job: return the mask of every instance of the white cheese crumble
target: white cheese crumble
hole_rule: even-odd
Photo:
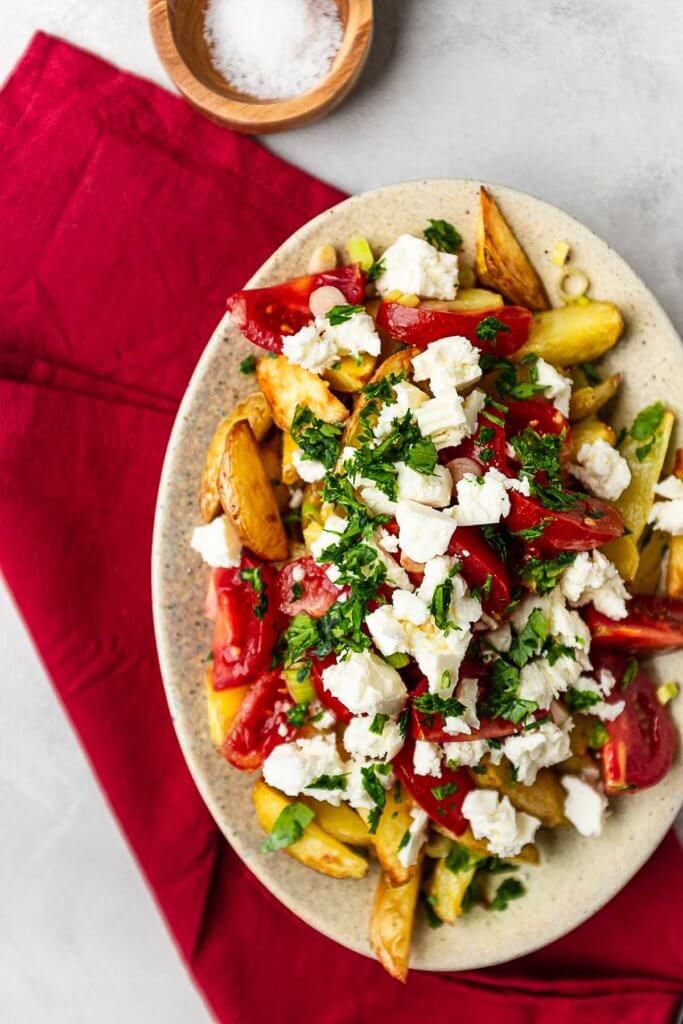
[[[443,743],[444,756],[449,766],[454,768],[464,766],[472,767],[478,765],[482,759],[489,751],[488,742],[482,739],[476,739],[459,742]]]
[[[463,407],[465,414],[467,426],[467,434],[471,436],[476,430],[478,418],[486,403],[487,396],[484,392],[478,389],[473,389],[463,400]]]
[[[352,652],[343,660],[323,670],[322,679],[325,688],[355,715],[365,714],[372,715],[380,713],[396,716],[402,709],[407,696],[406,688],[398,672],[376,655],[366,650],[359,652]]]
[[[346,750],[352,755],[384,761],[391,760],[403,746],[404,741],[397,721],[391,719],[385,722],[380,735],[370,730],[375,716],[360,716],[353,718],[345,728],[343,736],[343,743]]]
[[[605,796],[576,776],[566,775],[561,778],[561,783],[567,793],[564,808],[565,815],[581,835],[588,837],[595,837],[601,834],[605,819],[608,801]]]
[[[320,335],[314,322],[306,325],[293,335],[282,335],[282,352],[291,363],[298,365],[311,372],[319,374],[334,364],[338,359],[337,350],[332,340]]]
[[[375,282],[379,294],[383,296],[392,291],[397,290],[405,294],[416,294],[422,297],[449,300],[454,299],[457,291],[458,275],[458,260],[457,255],[439,251],[425,240],[404,233],[382,254],[381,261],[385,269]]]
[[[347,784],[345,794],[346,801],[354,808],[372,809],[375,805],[372,799],[365,788],[362,772],[363,768],[375,765],[385,767],[383,762],[377,761],[370,761],[363,759],[353,759],[345,763]],[[381,772],[375,772],[375,776],[384,789],[388,789],[393,785],[395,778],[394,773],[390,771],[385,773]]]
[[[431,438],[437,450],[458,445],[467,434],[468,426],[462,398],[455,388],[447,388],[435,397],[428,400],[415,411],[415,418],[422,434]]]
[[[580,607],[591,602],[598,611],[613,619],[622,619],[627,616],[626,602],[630,597],[616,567],[607,557],[597,550],[589,552],[580,552],[563,573],[560,583],[561,592],[571,604]]]
[[[510,514],[510,503],[505,482],[506,478],[497,469],[492,469],[480,476],[467,472],[456,485],[458,503],[456,517],[458,526],[473,526],[497,523]]]
[[[518,855],[525,845],[533,841],[535,834],[541,823],[539,819],[522,812],[516,812],[506,795],[501,800],[496,790],[473,790],[467,794],[462,806],[463,814],[469,822],[475,838],[487,840],[488,847],[491,853],[505,859]]]
[[[298,474],[301,479],[308,483],[312,483],[322,480],[326,474],[326,469],[321,461],[306,456],[298,447],[292,451],[292,463]]]
[[[377,648],[383,656],[388,657],[396,653],[408,653],[408,642],[405,630],[401,622],[397,619],[393,608],[385,603],[367,615],[365,621],[374,643]]]
[[[480,352],[467,338],[460,336],[450,336],[435,341],[429,344],[423,352],[413,358],[412,362],[414,379],[418,381],[427,381],[434,396],[453,389],[463,389],[479,380],[482,375],[479,359]]]
[[[653,487],[655,495],[666,500],[663,501],[655,501],[648,516],[648,520],[655,528],[676,536],[683,535],[683,480],[671,475]]]
[[[392,554],[398,552],[399,546],[398,537],[391,533],[383,529],[380,528],[378,542],[379,546],[386,552]]]
[[[238,533],[232,522],[226,515],[222,515],[207,524],[197,527],[193,531],[190,543],[192,549],[198,552],[206,563],[213,568],[232,568],[240,565],[242,548]]]
[[[386,403],[381,407],[373,432],[378,439],[382,439],[391,431],[394,420],[402,418],[408,412],[414,412],[422,406],[428,399],[427,395],[419,388],[406,381],[399,381],[393,386],[395,401]]]
[[[381,342],[375,328],[373,319],[365,311],[354,313],[346,320],[339,324],[332,325],[326,316],[316,318],[314,322],[306,325],[293,335],[282,335],[282,352],[290,362],[296,364],[313,373],[319,374],[331,367],[344,355],[359,356],[362,352],[376,357],[380,354]]]
[[[396,589],[392,595],[392,602],[394,613],[399,620],[405,620],[417,626],[423,625],[427,620],[429,616],[429,609],[425,601],[415,594],[408,591]]]
[[[547,658],[540,658],[529,662],[520,670],[519,697],[523,700],[533,701],[542,709],[548,709],[554,700],[567,690],[573,683],[577,681],[581,673],[581,666],[577,660],[562,654],[552,665]]]
[[[410,816],[412,820],[408,833],[408,840],[397,853],[398,859],[404,868],[412,866],[417,860],[421,848],[427,837],[429,819],[427,813],[419,807],[413,807],[410,811]]]
[[[309,545],[310,552],[316,562],[324,562],[322,555],[325,550],[339,542],[339,538],[347,528],[348,520],[344,517],[333,514],[328,517],[321,532]]]
[[[407,556],[417,562],[423,563],[446,552],[452,536],[456,528],[456,524],[452,517],[429,507],[407,500],[402,500],[397,503],[396,518],[399,528],[399,546]]]
[[[388,586],[400,588],[404,590],[414,590],[413,585],[407,573],[402,567],[397,560],[390,555],[376,542],[366,542],[375,551],[377,558],[385,568],[386,572],[385,582]]]
[[[509,623],[505,623],[497,629],[489,631],[484,635],[484,641],[491,645],[496,651],[505,653],[509,651],[512,644],[512,631]]]
[[[303,503],[304,493],[302,488],[296,488],[292,490],[288,503],[288,507],[291,509],[299,509]]]
[[[432,742],[420,740],[416,740],[415,743],[413,757],[413,769],[416,775],[438,777],[441,773],[441,750],[438,744]]]
[[[593,442],[587,442],[581,445],[576,455],[576,462],[568,467],[571,474],[578,479],[589,492],[597,497],[609,500],[617,500],[631,480],[631,473],[628,463],[613,446],[603,439],[599,439]]]
[[[587,707],[587,713],[594,715],[603,721],[613,721],[621,714],[625,707],[625,700],[608,703],[601,699]],[[601,698],[607,695],[600,684],[591,676],[583,675],[571,685],[571,689],[581,692],[590,692]]]
[[[442,508],[450,504],[452,488],[452,478],[448,470],[443,466],[437,464],[432,474],[426,474],[418,472],[401,462],[396,462],[398,500],[410,500],[436,508]]]
[[[510,736],[503,741],[503,753],[517,769],[517,781],[525,785],[532,785],[535,781],[540,768],[551,766],[567,759],[571,753],[569,733],[552,723],[544,723],[538,729]]]
[[[545,395],[565,417],[569,417],[569,411],[572,386],[571,380],[560,373],[550,364],[540,357],[536,362],[537,384],[543,387]]]
[[[345,767],[338,754],[335,737],[331,735],[317,735],[309,738],[303,738],[279,745],[268,755],[263,764],[263,777],[268,784],[289,796],[295,796],[303,792],[312,797],[338,806],[345,794],[342,788],[331,790],[324,788],[318,789],[311,785],[323,775],[334,776],[344,776]]]

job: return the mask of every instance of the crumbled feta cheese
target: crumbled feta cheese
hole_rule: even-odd
[[[428,400],[415,411],[415,418],[422,434],[430,437],[438,450],[459,444],[467,434],[467,420],[462,399],[456,389],[451,387],[442,391],[438,396]]]
[[[334,735],[317,735],[309,738],[303,738],[279,745],[273,749],[263,763],[263,777],[267,783],[289,796],[295,796],[305,791],[307,795],[333,804],[338,806],[344,795],[343,789],[317,789],[311,784],[324,775],[331,776],[344,776],[345,767],[338,754]]]
[[[533,701],[542,709],[548,709],[554,700],[567,690],[579,677],[581,673],[581,666],[578,661],[565,655],[561,655],[552,665],[547,658],[536,659],[529,662],[520,670],[519,699]]]
[[[479,687],[478,679],[473,677],[465,677],[458,682],[457,691],[457,698],[463,705],[465,709],[462,717],[468,726],[476,729],[480,724],[476,709]],[[446,731],[449,731],[447,726],[450,719],[446,718]]]
[[[656,496],[666,499],[662,501],[655,501],[648,516],[648,522],[658,529],[675,536],[683,535],[683,480],[671,475],[653,487]]]
[[[381,548],[386,552],[392,554],[397,552],[399,548],[398,537],[395,535],[383,529],[380,529],[378,543]]]
[[[338,324],[331,324],[327,317],[317,318],[316,326],[327,342],[333,345],[337,356],[344,355],[358,356],[363,352],[375,357],[380,354],[381,346],[381,340],[376,330],[373,318],[367,312],[354,312],[349,318]]]
[[[568,466],[570,473],[579,480],[588,491],[598,497],[609,500],[617,500],[631,480],[631,473],[628,463],[613,446],[603,439],[599,439],[593,442],[587,442],[581,445],[576,455],[576,463]]]
[[[571,753],[570,741],[568,732],[549,722],[543,724],[535,730],[509,736],[503,741],[503,753],[517,769],[517,781],[525,785],[530,785],[535,782],[538,771],[542,768],[556,764],[568,758]]]
[[[336,723],[336,716],[332,710],[322,705],[320,701],[316,699],[310,703],[309,709],[311,716],[316,719],[314,725],[317,730],[327,730],[333,727]]]
[[[408,834],[408,840],[397,853],[398,859],[405,869],[416,863],[421,848],[427,837],[429,819],[427,813],[419,807],[412,807],[409,813],[412,820]]]
[[[618,701],[610,703],[600,700],[595,703],[591,704],[587,710],[590,714],[594,715],[604,721],[613,721],[621,714],[625,707],[625,701]],[[576,681],[571,684],[571,689],[581,692],[588,692],[593,693],[600,697],[604,695],[603,689],[593,677],[585,675],[581,675]]]
[[[480,379],[482,372],[479,363],[479,350],[473,346],[467,338],[460,336],[443,337],[431,343],[412,360],[414,379],[418,381],[429,380],[430,390],[435,395],[454,389],[463,389]]]
[[[466,628],[462,627],[451,630],[447,633],[437,628],[431,618],[424,626],[416,627],[406,622],[405,629],[408,639],[408,651],[415,659],[421,672],[428,680],[430,692],[446,697],[451,695],[458,677],[458,673],[471,639],[471,632]],[[443,680],[445,671],[449,675],[450,683],[444,687]]]
[[[363,478],[358,482],[359,488],[359,495],[362,502],[373,512],[378,514],[394,516],[396,509],[396,502],[389,498],[384,491],[383,491],[372,482]]]
[[[292,578],[293,582],[302,582],[305,578],[306,573],[301,565],[295,565],[292,571]]]
[[[598,611],[613,619],[621,619],[627,616],[626,602],[630,597],[616,567],[607,557],[597,550],[589,552],[580,552],[564,572],[559,587],[570,604],[580,607],[591,602]]]
[[[470,823],[475,838],[487,840],[490,852],[504,859],[518,855],[524,846],[533,841],[535,834],[541,823],[539,819],[522,812],[516,812],[506,795],[501,799],[495,790],[473,790],[467,794],[462,806],[463,814]]]
[[[545,395],[565,417],[569,417],[569,410],[572,387],[571,379],[561,374],[550,364],[540,357],[536,363],[537,382],[544,390]]]
[[[375,283],[380,296],[396,290],[406,294],[416,294],[422,297],[449,300],[455,299],[458,279],[458,255],[438,251],[425,240],[404,233],[384,252],[381,258],[384,270]]]
[[[456,486],[458,504],[456,516],[458,526],[472,526],[498,523],[501,519],[507,517],[510,511],[510,503],[504,477],[498,470],[491,469],[482,476],[466,473],[459,481]]]
[[[373,715],[380,712],[394,717],[400,712],[405,702],[407,694],[405,686],[399,674],[389,665],[375,654],[366,650],[359,652],[352,652],[345,658],[323,670],[322,677],[324,687],[353,713]]]
[[[428,560],[424,565],[424,571],[423,578],[418,589],[417,594],[425,603],[429,604],[433,598],[436,588],[443,583],[448,578],[452,568],[456,561],[454,557],[442,555]]]
[[[317,562],[324,562],[322,555],[325,550],[339,542],[339,538],[347,528],[348,522],[346,518],[333,514],[328,517],[321,532],[310,544],[310,553]]]
[[[345,793],[345,799],[353,808],[371,809],[375,806],[374,801],[367,792],[363,781],[362,769],[374,765],[385,767],[381,761],[368,761],[364,759],[353,759],[345,763],[347,785]],[[384,789],[388,789],[394,784],[395,775],[390,771],[385,774],[381,772],[374,774]]]
[[[374,733],[370,729],[373,722],[373,716],[368,716],[353,717],[345,729],[343,736],[343,743],[346,750],[352,755],[384,761],[391,760],[399,751],[403,745],[404,739],[397,721],[389,720],[385,722],[381,734]]]
[[[292,509],[299,509],[303,503],[304,491],[300,488],[295,488],[291,493],[288,503],[288,507]]]
[[[401,418],[408,412],[414,412],[418,409],[428,400],[427,396],[421,389],[406,381],[399,381],[393,386],[395,401],[383,405],[379,413],[373,432],[378,439],[382,439],[391,431],[394,420]]]
[[[321,336],[315,324],[311,323],[306,325],[293,335],[282,335],[282,352],[291,363],[298,365],[311,372],[319,374],[334,364],[338,359],[337,349],[332,339]]]
[[[489,750],[487,741],[482,739],[477,739],[468,741],[444,743],[443,750],[445,759],[450,767],[472,767],[478,765]]]
[[[436,508],[441,508],[450,504],[452,488],[452,478],[448,470],[443,466],[437,464],[432,474],[426,474],[418,472],[401,462],[396,462],[397,484],[399,500],[410,500]]]
[[[399,546],[406,555],[415,561],[424,563],[435,557],[445,553],[456,527],[454,520],[446,514],[413,501],[402,500],[397,503],[396,518],[399,528]]]
[[[197,551],[208,565],[214,568],[231,568],[240,565],[242,546],[237,532],[233,524],[226,515],[222,515],[210,522],[194,529],[190,543],[192,548]]]
[[[322,480],[326,474],[326,469],[321,461],[307,457],[300,449],[296,448],[292,454],[292,463],[298,474],[301,479],[308,483],[312,483]]]
[[[561,642],[564,646],[577,649],[575,653],[577,659],[584,668],[590,667],[590,663],[585,660],[584,656],[590,649],[590,632],[585,622],[578,613],[566,607],[564,595],[560,585],[545,596],[527,595],[514,610],[511,616],[512,625],[518,632],[523,628],[533,610],[538,607],[542,612],[550,635]]]
[[[512,643],[512,633],[510,623],[506,623],[496,629],[488,632],[484,636],[484,640],[496,650],[500,652],[505,652],[509,651]]]
[[[603,828],[608,802],[605,796],[576,776],[566,775],[561,778],[561,783],[567,793],[564,808],[565,815],[581,835],[588,837],[595,837],[600,835]]]
[[[438,777],[441,773],[441,750],[439,744],[421,740],[416,740],[415,743],[413,757],[413,769],[416,775]]]
[[[398,562],[375,542],[366,542],[375,551],[377,558],[385,568],[386,572],[385,581],[387,585],[410,591],[414,589],[413,585],[407,573]]]
[[[484,392],[478,389],[474,389],[471,393],[466,396],[463,401],[463,407],[465,414],[467,426],[467,434],[470,435],[476,431],[478,418],[486,403],[487,396]]]
[[[683,499],[683,479],[674,475],[670,475],[653,486],[653,491],[656,496],[670,500]]]
[[[404,627],[397,619],[392,606],[384,604],[380,606],[366,616],[365,622],[375,645],[382,655],[388,657],[396,653],[405,653],[408,649],[408,643]]]
[[[600,689],[604,696],[609,696],[613,690],[616,683],[616,679],[613,673],[607,669],[601,669],[598,674]]]
[[[415,594],[407,591],[397,589],[393,591],[392,598],[393,609],[396,617],[400,620],[405,620],[417,626],[424,624],[427,620],[429,616],[429,609],[426,603],[419,597]]]

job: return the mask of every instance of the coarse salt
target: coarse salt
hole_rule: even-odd
[[[319,83],[329,71],[342,40],[343,28],[335,0],[209,0],[205,13],[204,32],[215,68],[238,90],[260,99],[283,99],[306,92]]]

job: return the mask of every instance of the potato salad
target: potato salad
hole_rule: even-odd
[[[263,857],[283,853],[330,877],[361,879],[377,861],[379,878],[370,924],[370,945],[389,974],[405,981],[413,928],[455,923],[462,915],[500,912],[521,896],[541,856],[544,829],[574,830],[587,840],[608,828],[609,802],[660,782],[673,762],[676,740],[667,704],[679,692],[676,681],[654,682],[642,658],[683,644],[683,452],[668,454],[675,416],[658,400],[616,432],[608,416],[622,376],[602,370],[599,360],[618,343],[625,324],[615,304],[589,297],[590,281],[570,260],[571,242],[548,245],[564,304],[552,309],[544,286],[492,195],[483,189],[474,267],[466,263],[457,226],[437,217],[378,251],[361,235],[315,249],[306,275],[274,286],[240,291],[227,300],[232,320],[257,348],[239,367],[257,386],[218,423],[201,473],[199,524],[190,542],[210,569],[205,613],[214,626],[206,679],[209,730],[219,754],[238,770],[254,773],[254,810],[264,831]]]

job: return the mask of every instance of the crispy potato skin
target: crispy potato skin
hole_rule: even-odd
[[[226,437],[232,425],[241,420],[247,420],[257,440],[261,442],[274,422],[267,403],[261,392],[257,391],[249,395],[235,406],[234,410],[219,423],[208,446],[200,483],[199,496],[200,509],[205,522],[209,522],[221,514],[222,509],[218,492],[218,474],[225,447]]]
[[[318,801],[309,797],[301,797],[300,800],[314,810],[316,815],[316,821],[325,832],[341,842],[360,847],[372,847],[374,841],[365,822],[348,804],[341,804],[337,807],[325,802]]]
[[[480,191],[480,213],[476,246],[475,265],[479,281],[501,294],[512,303],[534,310],[546,310],[549,306],[547,294],[539,276],[516,238],[493,197],[482,187]]]
[[[624,323],[620,311],[613,303],[593,301],[584,306],[574,303],[537,313],[533,317],[529,337],[526,343],[510,357],[515,361],[520,361],[525,355],[535,354],[556,366],[566,366],[595,360],[616,344],[623,331]]]
[[[313,821],[306,828],[301,838],[291,845],[284,848],[284,852],[306,866],[330,877],[339,878],[363,878],[369,869],[367,861],[326,832]],[[283,809],[294,801],[259,779],[253,787],[253,799],[258,819],[264,830],[269,834]]]
[[[282,477],[283,483],[291,486],[299,482],[300,478],[294,464],[293,457],[298,447],[294,441],[289,431],[284,431],[282,435]]]
[[[407,978],[410,946],[420,885],[421,861],[416,872],[404,885],[392,885],[389,879],[382,873],[377,888],[371,917],[370,932],[370,943],[378,959],[387,972],[398,981],[405,982]]]
[[[209,665],[206,672],[205,681],[208,723],[212,743],[217,748],[221,747],[227,735],[233,720],[249,688],[248,686],[232,687],[217,691],[213,687],[213,666]]]
[[[439,918],[446,923],[453,924],[462,913],[462,902],[466,891],[474,876],[476,869],[476,865],[456,873],[452,872],[446,865],[446,859],[443,857],[436,860],[433,871],[426,887],[426,891],[434,911]]]
[[[260,445],[260,454],[265,470],[274,492],[278,508],[281,514],[286,513],[290,495],[283,479],[283,465],[282,452],[284,435],[278,432]]]
[[[621,382],[621,374],[614,374],[596,385],[581,387],[573,391],[570,402],[570,421],[578,421],[590,415],[595,415],[616,394]]]
[[[218,488],[222,506],[232,518],[239,533],[242,543],[260,557],[273,562],[288,557],[289,542],[281,520],[273,488],[261,459],[258,445],[249,424],[243,420],[232,425],[227,435],[218,478]]]
[[[402,885],[417,872],[417,864],[406,868],[401,864],[397,853],[399,844],[404,834],[410,827],[412,820],[409,813],[412,805],[405,791],[401,791],[401,799],[396,801],[392,788],[386,793],[386,803],[380,819],[374,839],[375,852],[384,873],[392,885]]]
[[[285,356],[280,355],[273,358],[262,358],[257,365],[257,382],[271,410],[273,418],[280,429],[290,430],[297,406],[307,406],[320,419],[326,422],[344,422],[348,416],[348,410],[331,392],[327,381],[295,364],[289,362]]]

